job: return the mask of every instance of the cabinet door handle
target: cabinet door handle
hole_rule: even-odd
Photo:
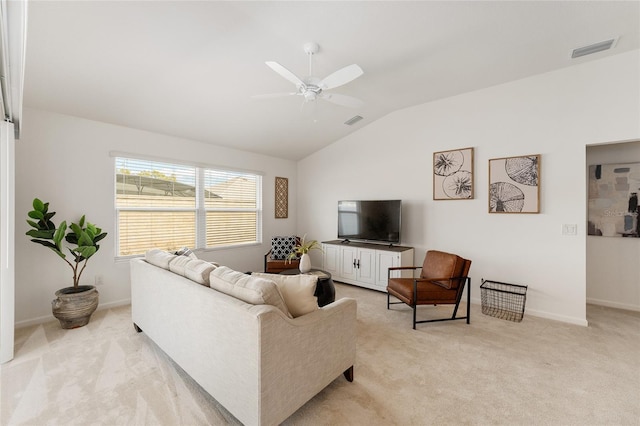
[[[357,267],[359,270],[360,266],[360,263],[358,258],[357,263]]]
[[[358,268],[357,267],[356,261],[357,263],[356,259],[354,259],[353,264],[354,268]]]

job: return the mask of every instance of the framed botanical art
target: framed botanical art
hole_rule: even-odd
[[[473,154],[473,148],[465,148],[461,149],[437,152],[433,153],[433,200],[456,200],[473,199],[474,195]]]
[[[540,155],[528,155],[524,156],[489,159],[489,213],[540,213]]]
[[[288,218],[288,178],[280,177],[275,177],[275,218]]]

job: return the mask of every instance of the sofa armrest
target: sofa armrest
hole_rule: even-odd
[[[261,330],[261,360],[260,364],[261,378],[261,406],[269,411],[265,416],[275,423],[280,423],[320,391],[354,365],[356,357],[356,326],[357,304],[355,300],[350,298],[342,298],[311,313],[293,319],[287,318],[282,313],[270,308],[259,314],[262,323]],[[254,308],[267,308],[262,305]]]

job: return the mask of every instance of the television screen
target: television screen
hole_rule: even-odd
[[[391,243],[400,243],[401,215],[401,200],[346,200],[338,202],[338,238],[350,240],[356,240]]]

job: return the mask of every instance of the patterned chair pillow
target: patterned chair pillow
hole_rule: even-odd
[[[272,258],[278,260],[283,260],[287,259],[289,255],[293,250],[297,243],[297,236],[278,236],[272,238],[271,245],[272,250],[271,255]]]

